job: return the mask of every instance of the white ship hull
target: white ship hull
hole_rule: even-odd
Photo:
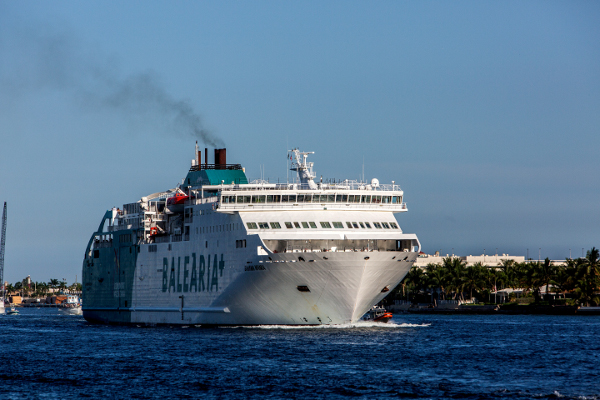
[[[254,325],[273,324],[294,325],[339,324],[355,322],[373,305],[385,297],[387,289],[395,287],[408,272],[417,254],[405,252],[357,252],[315,253],[296,253],[272,254],[270,262],[250,265],[248,272],[243,268],[230,268],[222,277],[219,285],[225,285],[226,289],[217,291],[183,291],[163,292],[162,272],[150,273],[159,269],[153,268],[151,263],[136,275],[131,308],[131,322],[147,324],[179,324]],[[311,292],[300,292],[297,286],[307,286]],[[183,286],[186,282],[180,277],[179,284]],[[304,262],[298,261],[298,257],[304,257]]]

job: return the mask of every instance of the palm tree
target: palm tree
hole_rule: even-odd
[[[541,286],[546,286],[546,296],[549,292],[549,285],[552,280],[556,274],[556,268],[551,263],[550,259],[546,258],[543,264],[538,263],[537,267],[533,272],[535,275],[535,282]]]
[[[462,280],[464,288],[470,290],[470,298],[473,299],[473,289],[477,290],[481,290],[483,286],[482,274],[484,267],[480,261],[474,265],[466,269],[464,272],[463,280]]]
[[[438,264],[431,264],[431,263],[426,266],[427,286],[432,289],[440,289],[442,294],[443,292],[445,296],[445,289],[444,289],[447,271],[446,272],[445,268]]]
[[[589,306],[593,304],[599,304],[600,302],[599,298],[596,294],[600,285],[600,254],[599,250],[594,247],[588,251],[586,257],[580,265],[578,279],[575,291],[579,302],[584,303]]]
[[[403,281],[408,288],[409,293],[411,289],[414,291],[419,291],[424,285],[426,276],[421,268],[412,268],[406,276]]]
[[[449,291],[454,291],[454,299],[456,299],[460,293],[461,298],[464,284],[463,279],[465,273],[466,263],[457,257],[447,257],[443,259],[443,266],[447,271],[447,281],[446,286]]]
[[[50,281],[48,283],[49,287],[53,289],[56,289],[59,285],[59,280],[57,279],[50,279]]]

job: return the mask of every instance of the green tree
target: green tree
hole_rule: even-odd
[[[457,257],[447,257],[443,259],[443,266],[447,271],[447,276],[446,286],[449,291],[454,292],[454,299],[456,299],[459,295],[462,299],[462,294],[464,283],[463,281],[465,273],[466,263]]]
[[[551,262],[549,258],[545,258],[544,263],[538,263],[536,267],[533,271],[535,283],[539,285],[538,287],[538,291],[540,286],[546,286],[546,294],[550,293],[549,292],[549,285],[554,278],[556,274],[556,268]]]
[[[473,290],[480,291],[483,287],[483,274],[485,268],[480,261],[474,265],[465,269],[464,274],[462,280],[464,290],[469,290],[470,294],[470,298],[473,299]]]

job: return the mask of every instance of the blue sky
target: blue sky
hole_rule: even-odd
[[[260,178],[261,165],[270,180],[286,179],[286,148],[314,151],[315,172],[325,178],[358,179],[364,163],[365,178],[401,184],[410,212],[398,216],[402,229],[419,235],[424,251],[461,254],[502,253],[526,255],[560,259],[600,245],[599,195],[600,53],[600,3],[591,1],[425,2],[390,1],[270,2],[0,1],[0,200],[9,204],[5,279],[12,283],[30,274],[34,280],[65,279],[71,283],[80,274],[84,248],[106,209],[139,200],[142,195],[174,187],[188,169],[198,131],[207,141],[227,146],[228,161],[243,164],[250,179]]]

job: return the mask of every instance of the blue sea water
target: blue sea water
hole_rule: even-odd
[[[353,326],[304,328],[283,327],[275,328],[120,327],[88,324],[81,316],[66,315],[56,310],[42,309],[22,309],[19,316],[0,316],[0,399],[142,398],[199,398],[216,399],[239,398],[265,399],[272,398],[333,399],[349,398],[488,399],[600,398],[600,317],[540,316],[396,315],[389,324],[357,324]]]

